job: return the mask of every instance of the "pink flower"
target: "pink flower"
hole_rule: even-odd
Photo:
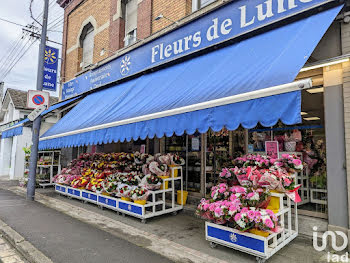
[[[241,210],[242,213],[246,213],[250,210],[246,207],[245,207]]]
[[[232,205],[229,207],[229,211],[233,212],[238,210],[237,209],[238,207],[234,205]]]
[[[206,202],[203,206],[203,210],[206,210],[204,211],[208,210],[208,209],[210,205],[207,203]]]
[[[248,218],[251,220],[253,220],[255,216],[255,212],[251,210],[248,212]]]
[[[282,154],[281,157],[285,159],[288,159],[289,158],[289,154]]]
[[[270,161],[271,164],[274,164],[276,161],[276,159],[271,158]]]
[[[293,162],[294,165],[297,166],[301,165],[302,163],[300,159],[294,159]]]
[[[231,194],[230,199],[229,197],[230,201],[233,201],[237,199],[236,195],[235,194]]]
[[[226,191],[226,189],[224,188],[220,188],[219,191],[219,193],[222,193]]]
[[[215,209],[215,203],[213,203],[209,205],[209,209],[212,213]]]
[[[265,211],[270,217],[273,216],[274,216],[274,214],[272,210],[268,209],[265,210]]]
[[[236,222],[240,220],[242,217],[241,213],[237,213],[234,218],[234,219]]]
[[[273,228],[274,226],[274,225],[271,219],[267,218],[264,222],[265,225],[269,228]]]
[[[247,198],[250,199],[254,196],[254,192],[250,192],[249,194],[248,192]]]
[[[292,183],[291,180],[290,180],[287,178],[285,178],[284,181],[284,185],[287,186],[288,186]]]
[[[226,177],[227,176],[227,172],[228,174],[229,172],[227,168],[223,168],[221,173],[218,175],[221,177]]]
[[[223,212],[221,208],[220,207],[216,207],[218,208],[215,208],[215,211],[214,209],[216,216],[222,216],[223,214]]]

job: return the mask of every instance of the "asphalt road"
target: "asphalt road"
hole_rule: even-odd
[[[28,201],[23,197],[17,195],[9,191],[0,189],[0,218],[48,257],[55,263],[83,263],[111,262],[115,263],[150,262],[155,263],[172,262],[167,259],[144,248],[140,247],[128,242],[57,211],[35,202]]]

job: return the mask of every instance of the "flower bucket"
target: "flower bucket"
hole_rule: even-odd
[[[269,206],[268,204],[267,209],[271,210],[275,213],[277,213],[279,211],[280,207],[280,197],[271,196],[270,199]],[[271,193],[279,193],[278,191],[274,190],[270,190]]]
[[[250,228],[249,233],[257,235],[264,237],[268,237],[269,236],[269,232],[268,232],[254,228],[252,229],[251,230]]]
[[[132,200],[128,197],[121,197],[121,200],[126,201],[130,201]]]
[[[171,168],[170,171],[170,176],[173,177],[178,177],[178,169],[172,170]],[[170,167],[178,167],[178,165],[167,165]]]
[[[166,189],[168,189],[168,181],[164,181],[166,182],[162,182],[160,189],[162,190]],[[164,179],[168,179],[170,177],[168,176],[157,176],[160,178],[164,180]],[[163,188],[165,184],[165,188],[163,189]]]
[[[180,205],[185,205],[187,200],[188,193],[189,192],[185,191],[178,190],[177,193],[177,203]]]
[[[134,203],[141,205],[145,205],[147,201],[145,200],[134,200]]]

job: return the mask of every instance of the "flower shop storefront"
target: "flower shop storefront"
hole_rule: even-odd
[[[220,46],[230,33],[243,34],[245,29],[233,30],[235,25],[229,17],[231,11],[238,10],[243,1],[235,1],[144,45],[129,52],[127,61],[135,61],[135,69],[139,66],[136,56],[148,53],[155,66],[164,63],[164,59],[171,57],[172,65],[152,71],[144,71],[143,75],[106,86],[87,95],[57,123],[40,138],[39,149],[51,149],[108,144],[141,140],[161,139],[159,143],[162,154],[119,153],[82,155],[71,163],[56,179],[56,191],[130,215],[145,219],[167,213],[175,213],[183,208],[184,191],[183,186],[184,176],[182,166],[190,161],[176,154],[183,145],[162,139],[185,135],[185,153],[189,148],[189,139],[192,151],[197,155],[194,167],[200,161],[200,174],[208,170],[206,160],[218,156],[215,152],[222,148],[226,141],[219,139],[228,135],[229,140],[246,138],[243,150],[251,149],[248,130],[264,127],[272,127],[280,123],[288,126],[301,124],[302,91],[312,87],[311,79],[294,80],[321,38],[342,7],[332,7],[320,13],[299,17],[287,24],[233,43],[227,42]],[[258,256],[259,260],[268,258],[296,237],[298,230],[297,220],[292,224],[292,208],[296,209],[294,202],[299,202],[296,172],[302,169],[301,159],[293,155],[276,156],[270,152],[271,157],[247,156],[235,159],[232,165],[237,168],[225,170],[217,176],[216,159],[211,164],[213,173],[208,178],[216,181],[210,185],[200,176],[200,193],[209,193],[209,199],[200,202],[198,214],[212,222],[206,225],[206,237],[213,245],[220,244]],[[195,49],[202,45],[202,53],[184,58],[181,53],[181,61],[174,65],[175,55],[179,55],[179,47],[190,34]],[[295,9],[296,13],[321,5],[322,1],[316,1]],[[70,88],[78,82],[81,90],[86,77],[71,82]],[[280,21],[287,12],[280,17],[271,18],[270,23]],[[190,50],[188,37],[183,51]],[[177,205],[175,199],[175,188],[179,189]],[[213,151],[212,157],[207,151],[207,147]],[[170,195],[170,205],[164,200]],[[194,180],[192,188],[199,188]],[[117,63],[124,68],[126,63]]]

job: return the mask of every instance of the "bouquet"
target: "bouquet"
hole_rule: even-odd
[[[245,194],[240,196],[240,200],[243,206],[248,207],[262,208],[266,208],[268,206],[270,199],[270,193],[267,189],[259,188],[256,189],[252,188],[248,188]]]
[[[147,200],[148,196],[148,190],[142,187],[138,187],[130,191],[130,197],[134,200]]]
[[[106,180],[102,182],[102,185],[103,189],[106,193],[114,195],[118,193],[118,182],[114,181],[108,181]]]
[[[89,183],[90,179],[89,177],[79,177],[75,179],[71,182],[71,186],[74,188],[85,188],[88,183]]]
[[[142,180],[140,185],[145,187],[146,189],[151,190],[156,190],[160,188],[162,183],[162,179],[154,175],[150,174],[148,175],[146,175]]]
[[[177,154],[173,154],[170,159],[171,165],[181,165],[181,166],[185,164],[185,160]]]
[[[152,161],[149,165],[149,169],[151,173],[156,174],[158,176],[166,176],[167,174],[167,165],[165,164],[159,164],[158,162],[154,161]]]
[[[118,196],[121,197],[130,197],[130,193],[132,189],[129,185],[127,185],[123,184],[125,185],[120,185],[118,188]]]
[[[278,219],[275,215],[271,210],[265,209],[267,210],[259,210],[255,211],[255,219],[254,217],[255,227],[257,228],[264,231],[268,231],[277,232]]]
[[[276,161],[274,165],[278,168],[284,169],[289,173],[294,173],[299,172],[303,170],[303,166],[302,162],[297,156],[293,155],[286,154],[282,154],[281,158]]]
[[[221,200],[228,199],[228,198],[230,195],[229,188],[227,184],[223,183],[220,184],[216,186],[213,186],[211,190],[211,194],[210,195],[213,201],[217,200]]]

